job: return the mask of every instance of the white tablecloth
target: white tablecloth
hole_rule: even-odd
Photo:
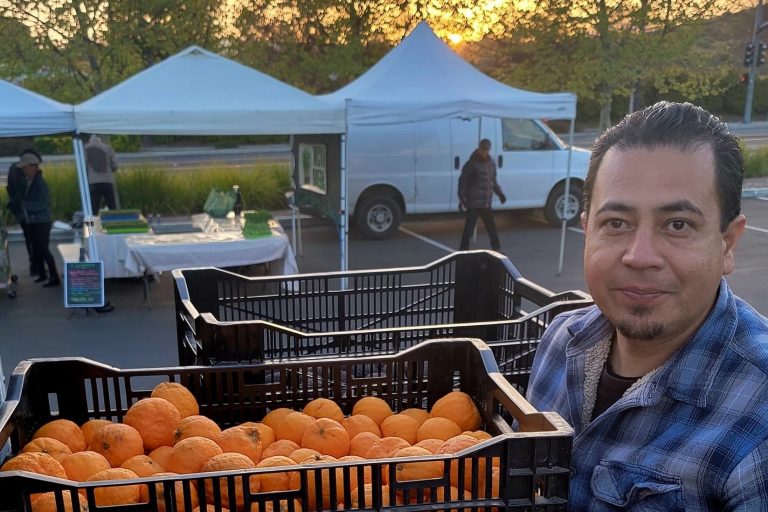
[[[168,271],[179,268],[207,266],[224,267],[232,267],[271,262],[276,262],[273,271],[286,275],[298,273],[296,259],[287,237],[281,227],[275,225],[272,229],[272,236],[245,240],[239,230],[225,231],[210,233],[191,233],[158,235],[150,234],[117,234],[109,235],[98,233],[94,235],[100,259],[104,261],[105,278],[138,277],[146,272],[153,273]]]

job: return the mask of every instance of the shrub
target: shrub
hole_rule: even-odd
[[[768,147],[764,146],[757,149],[749,150],[745,150],[745,178],[763,177],[768,176]]]

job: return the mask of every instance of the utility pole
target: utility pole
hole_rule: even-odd
[[[751,124],[755,81],[757,62],[759,58],[759,51],[758,34],[768,26],[768,24],[762,22],[762,0],[758,0],[755,17],[752,38],[750,43],[753,49],[753,53],[749,65],[748,79],[747,86],[743,124]]]

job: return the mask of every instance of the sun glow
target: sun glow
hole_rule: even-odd
[[[447,36],[451,44],[457,45],[463,41],[463,37],[461,34],[453,33],[452,33]]]

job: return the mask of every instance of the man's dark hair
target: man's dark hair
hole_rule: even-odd
[[[480,140],[479,145],[478,147],[486,150],[490,150],[491,148],[491,142],[489,139],[485,138],[485,139]]]
[[[744,166],[743,155],[737,138],[728,131],[727,125],[705,110],[689,103],[675,103],[662,101],[654,105],[628,115],[619,123],[602,134],[594,143],[584,189],[584,209],[589,212],[592,193],[598,170],[606,153],[612,149],[623,151],[638,148],[652,149],[662,147],[670,147],[682,150],[694,150],[706,145],[712,148],[714,158],[716,191],[721,212],[720,229],[724,231],[732,220],[741,213],[741,200]]]

